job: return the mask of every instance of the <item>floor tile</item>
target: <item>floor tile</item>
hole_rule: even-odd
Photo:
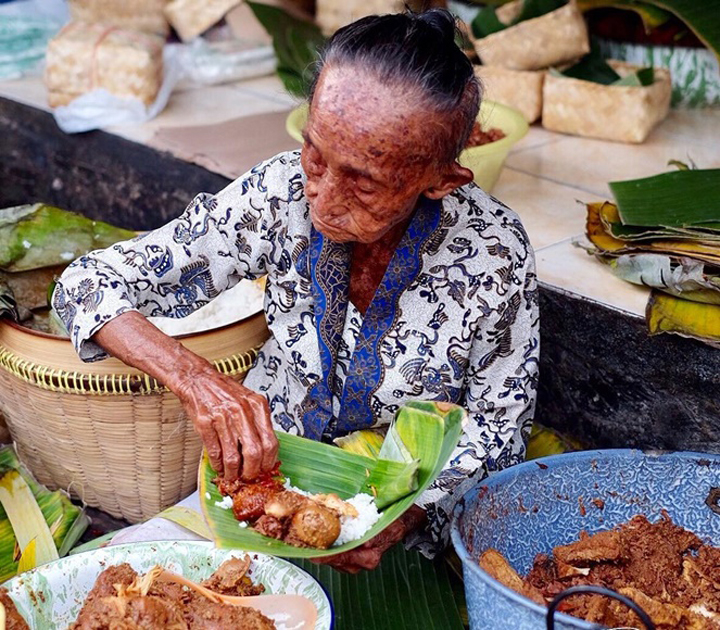
[[[532,245],[537,249],[556,243],[584,230],[585,222],[585,207],[577,200],[583,196],[577,190],[505,167],[491,193],[518,213],[530,237]]]
[[[606,266],[567,239],[549,247],[536,251],[538,278],[541,283],[562,291],[594,301],[635,316],[643,317],[649,294],[649,289],[632,284],[615,277]]]
[[[600,198],[611,198],[608,182],[651,176],[669,170],[668,161],[674,159],[685,161],[691,159],[701,168],[720,168],[720,125],[715,124],[715,116],[697,120],[698,127],[692,135],[682,136],[682,130],[686,124],[682,119],[672,119],[667,129],[657,128],[643,144],[638,145],[617,143],[585,138],[569,137],[562,141],[549,143],[509,155],[506,164],[514,169],[582,190],[594,193]],[[697,139],[702,136],[706,137],[701,144]]]

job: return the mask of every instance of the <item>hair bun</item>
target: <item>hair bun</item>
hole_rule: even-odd
[[[417,14],[417,18],[442,34],[443,39],[448,40],[454,43],[456,31],[456,22],[454,16],[448,11],[444,9],[436,8]]]

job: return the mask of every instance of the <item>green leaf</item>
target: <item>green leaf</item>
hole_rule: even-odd
[[[502,31],[509,26],[500,21],[493,7],[488,6],[481,9],[472,21],[471,26],[474,36],[480,39],[496,32]]]
[[[36,481],[25,467],[20,463],[12,446],[0,447],[0,471],[17,470],[31,491],[49,528],[59,556],[63,556],[75,545],[89,524],[89,519],[81,508],[75,506],[65,494],[59,491],[51,492]],[[13,529],[4,509],[0,505],[0,583],[16,575],[18,568],[18,559],[15,555],[16,540]]]
[[[446,562],[441,558],[434,561],[427,560],[415,551],[407,551],[399,543],[385,553],[379,566],[374,571],[364,571],[356,575],[341,573],[325,565],[318,565],[305,560],[292,560],[320,582],[332,600],[335,616],[335,627],[344,630],[436,630],[463,630],[464,626],[459,613]],[[461,591],[457,596],[464,601],[464,595]]]
[[[622,224],[636,226],[650,226],[681,227],[706,225],[720,222],[720,169],[700,169],[694,170],[675,171],[641,179],[613,182],[608,184],[616,200]]]
[[[107,247],[118,241],[130,239],[136,236],[135,232],[115,227],[105,223],[92,220],[79,214],[63,210],[49,205],[39,203],[10,208],[0,209],[0,269],[13,272],[42,268],[69,263],[77,257],[95,249]]]
[[[613,83],[612,86],[628,86],[643,87],[652,85],[654,82],[654,70],[651,66],[650,67],[642,68],[623,77]]]
[[[282,471],[292,485],[313,493],[334,493],[343,498],[348,498],[360,492],[376,493],[378,506],[385,505],[380,519],[361,539],[326,550],[297,548],[280,541],[268,538],[249,528],[241,528],[232,511],[215,504],[223,500],[212,480],[217,476],[204,455],[199,473],[199,487],[202,510],[218,547],[238,548],[288,557],[319,557],[337,554],[355,548],[376,535],[405,512],[438,475],[449,459],[460,438],[465,412],[460,407],[442,403],[409,403],[399,410],[396,421],[401,427],[399,433],[414,458],[411,464],[371,458],[347,452],[330,445],[279,432],[277,434],[280,445],[279,456]],[[430,411],[443,421],[440,429],[436,418],[429,419]],[[418,435],[410,439],[413,428]]]
[[[531,19],[539,17],[556,10],[567,4],[567,0],[525,0],[522,8],[518,16],[512,23],[515,24]]]
[[[481,9],[472,21],[471,26],[474,35],[478,38],[483,38],[489,35],[515,25],[523,21],[536,18],[551,12],[567,4],[567,0],[524,0],[523,4],[517,16],[508,24],[502,22],[499,18],[493,6],[486,6]]]
[[[633,11],[639,15],[643,21],[646,32],[649,32],[665,23],[671,17],[670,13],[647,2],[641,2],[634,0],[578,0],[578,7],[583,12],[599,8],[614,8]]]
[[[590,53],[586,55],[576,64],[564,70],[560,73],[566,77],[593,82],[605,85],[611,85],[621,78],[619,74],[605,61],[598,47],[593,46]]]
[[[654,5],[674,14],[690,28],[704,44],[720,58],[720,0],[647,0],[648,4]]]
[[[272,38],[277,61],[277,74],[290,94],[300,97],[307,96],[313,63],[317,60],[318,52],[326,40],[318,27],[314,24],[297,18],[280,8],[255,2],[247,2],[258,20]]]

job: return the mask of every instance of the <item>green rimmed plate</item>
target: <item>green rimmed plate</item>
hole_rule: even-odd
[[[225,560],[232,557],[241,557],[246,553],[241,550],[216,549],[210,542],[182,541],[162,541],[112,546],[63,558],[25,573],[8,581],[4,585],[32,630],[66,630],[75,620],[87,595],[101,571],[110,565],[128,562],[137,572],[145,572],[158,565],[196,581],[205,579]],[[254,582],[264,584],[266,592],[304,595],[314,603],[318,611],[317,630],[329,630],[332,625],[332,610],[330,602],[323,589],[314,578],[298,567],[279,558],[251,552],[250,576]],[[286,628],[281,619],[274,619],[278,630]]]

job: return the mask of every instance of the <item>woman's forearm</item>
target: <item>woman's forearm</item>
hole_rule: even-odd
[[[183,387],[183,383],[213,369],[209,362],[186,348],[178,341],[162,332],[138,312],[130,311],[120,315],[106,324],[93,336],[93,340],[108,352],[128,365],[136,368],[150,375],[174,392]]]
[[[206,360],[187,349],[175,339],[164,334],[139,313],[129,310],[106,324],[93,337],[93,341],[120,360],[150,375],[166,386],[178,397],[204,443],[213,468],[231,481],[239,475],[248,480],[254,479],[262,472],[271,470],[275,463],[279,444],[273,430],[268,403],[265,397],[250,390],[230,377],[220,373]]]

